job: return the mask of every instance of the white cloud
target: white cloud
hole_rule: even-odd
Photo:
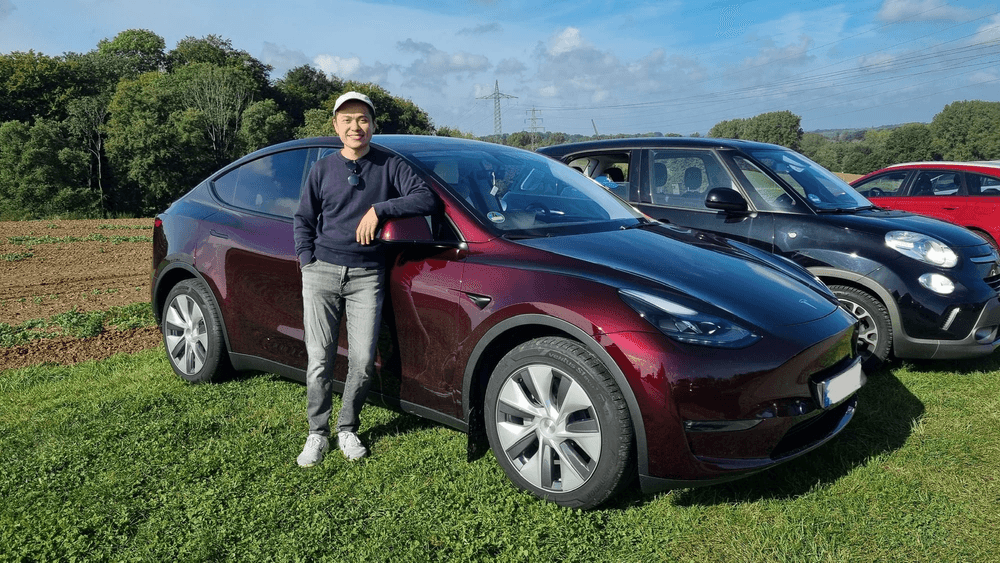
[[[1000,14],[994,14],[986,23],[978,29],[976,34],[973,38],[973,42],[978,43],[982,43],[1000,41]]]
[[[301,51],[290,49],[284,46],[264,41],[262,48],[261,61],[272,66],[274,69],[273,76],[278,77],[284,76],[288,70],[311,63],[310,59]]]
[[[372,66],[365,66],[359,57],[355,56],[349,57],[342,57],[334,55],[323,54],[316,57],[313,62],[316,67],[326,73],[342,79],[351,80],[359,82],[372,82],[383,86],[388,83],[388,75],[393,66],[377,63]]]
[[[557,56],[581,49],[589,46],[583,39],[579,28],[568,27],[553,37],[549,43],[548,53],[552,56]]]
[[[342,78],[350,78],[362,68],[362,63],[359,57],[355,57],[343,58],[339,56],[325,54],[317,56],[314,60],[314,64],[321,70],[328,74],[332,74]]]
[[[944,20],[958,20],[968,17],[970,13],[968,9],[954,7],[947,4],[942,4],[940,0],[885,0],[877,15],[878,20],[890,23]]]
[[[436,90],[441,90],[447,85],[447,81],[450,76],[471,76],[490,69],[492,65],[486,56],[464,52],[449,53],[438,49],[429,43],[408,39],[397,44],[399,51],[416,53],[420,56],[401,71],[406,78],[404,84],[417,85]]]

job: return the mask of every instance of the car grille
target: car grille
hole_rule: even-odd
[[[972,262],[976,264],[979,268],[984,281],[988,285],[995,291],[1000,292],[1000,261],[997,254],[994,250],[990,255],[980,256],[971,258]]]

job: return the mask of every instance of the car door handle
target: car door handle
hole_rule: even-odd
[[[230,237],[226,234],[215,230],[216,229],[211,229],[210,231],[210,235],[216,237],[223,239],[227,239]]]
[[[958,207],[943,207],[942,209],[944,210],[953,211],[959,209]]]

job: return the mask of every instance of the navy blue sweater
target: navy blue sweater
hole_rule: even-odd
[[[385,266],[384,245],[376,241],[366,246],[356,242],[356,229],[362,218],[373,205],[380,221],[390,218],[430,214],[436,207],[436,198],[425,182],[419,178],[404,160],[372,146],[368,153],[358,160],[360,183],[354,188],[347,181],[355,167],[338,151],[318,161],[311,170],[299,201],[299,205],[294,217],[294,232],[295,248],[301,266],[307,264],[315,258],[326,262],[349,267],[379,268]]]

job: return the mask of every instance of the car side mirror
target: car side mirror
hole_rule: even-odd
[[[414,216],[410,217],[387,219],[379,230],[378,239],[383,242],[390,243],[400,243],[433,242],[434,238],[432,234],[426,217],[422,216]]]
[[[749,209],[747,202],[740,193],[733,189],[729,188],[713,188],[708,193],[705,202],[707,208],[719,210],[729,213],[736,214],[747,214]]]

